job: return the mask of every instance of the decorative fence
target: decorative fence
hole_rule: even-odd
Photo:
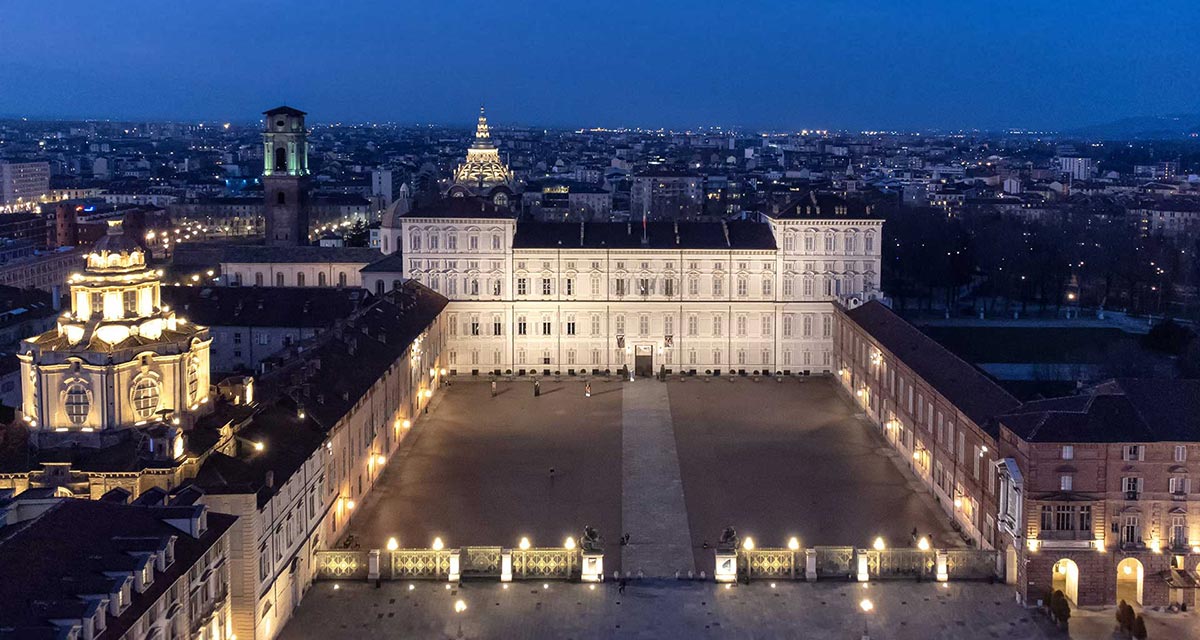
[[[854,562],[855,553],[853,547],[819,547],[814,547],[816,564],[816,574],[818,578],[833,578],[848,579],[855,573]]]
[[[803,577],[805,557],[803,553],[784,548],[761,548],[752,550],[744,550],[738,553],[738,571],[747,577],[766,578],[792,579],[796,577],[798,564],[801,577]]]
[[[449,576],[452,550],[418,549],[399,549],[389,553],[391,570],[390,577],[394,579],[445,579]]]
[[[501,577],[502,556],[503,552],[502,547],[463,547],[460,551],[460,570],[462,578],[497,578]]]
[[[933,550],[923,550],[908,548],[897,548],[895,549],[873,550],[867,552],[869,575],[874,578],[882,579],[895,578],[927,578],[935,576],[936,554]]]
[[[986,580],[996,577],[998,551],[971,549],[945,550],[948,578],[955,580]]]
[[[817,546],[805,549],[764,548],[750,549],[740,548],[724,557],[732,560],[732,553],[736,553],[736,579],[873,580],[901,579],[988,580],[996,576],[997,552],[971,549],[936,549],[898,548],[877,550],[846,547]],[[723,568],[719,564],[716,578],[720,581],[733,581],[732,567]],[[718,563],[723,557],[718,550]]]
[[[368,575],[368,564],[369,552],[354,550],[329,550],[315,552],[316,574],[316,579],[366,579]]]
[[[579,551],[560,548],[533,548],[529,549],[512,549],[513,578],[554,579],[569,579],[574,577],[580,565],[579,558]]]

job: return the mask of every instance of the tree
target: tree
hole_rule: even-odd
[[[1143,616],[1141,615],[1137,615],[1132,626],[1132,637],[1138,640],[1145,640],[1148,635]]]

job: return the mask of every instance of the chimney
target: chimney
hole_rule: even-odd
[[[265,476],[264,483],[266,487],[274,489],[274,470],[267,470]]]

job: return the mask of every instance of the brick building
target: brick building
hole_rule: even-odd
[[[976,368],[956,356],[876,301],[852,309],[836,306],[834,348],[839,381],[946,510],[969,542],[997,552],[997,570],[1025,602],[1034,603],[1059,588],[1078,606],[1115,605],[1120,599],[1139,606],[1197,605],[1200,567],[1200,499],[1193,491],[1190,475],[1200,452],[1200,380],[1110,380],[1071,396],[1020,403]]]

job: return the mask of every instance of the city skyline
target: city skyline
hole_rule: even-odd
[[[19,3],[8,11],[9,34],[0,44],[6,63],[0,70],[0,113],[3,117],[234,121],[266,104],[300,104],[331,122],[460,123],[483,102],[501,126],[519,121],[529,126],[693,129],[710,126],[762,129],[1002,130],[1013,128],[1064,131],[1126,118],[1196,113],[1200,89],[1178,84],[1173,60],[1184,61],[1197,20],[1167,7],[1149,14],[1106,2],[1079,16],[1068,8],[1032,7],[1002,15],[984,15],[927,2],[903,7],[759,3],[751,10],[673,3],[594,14],[590,7],[490,6],[361,3],[334,11],[303,3],[265,2],[244,8],[236,19],[223,10],[196,16],[171,6],[138,6],[123,14],[79,3],[52,14],[34,3]],[[72,46],[46,47],[57,39]]]

